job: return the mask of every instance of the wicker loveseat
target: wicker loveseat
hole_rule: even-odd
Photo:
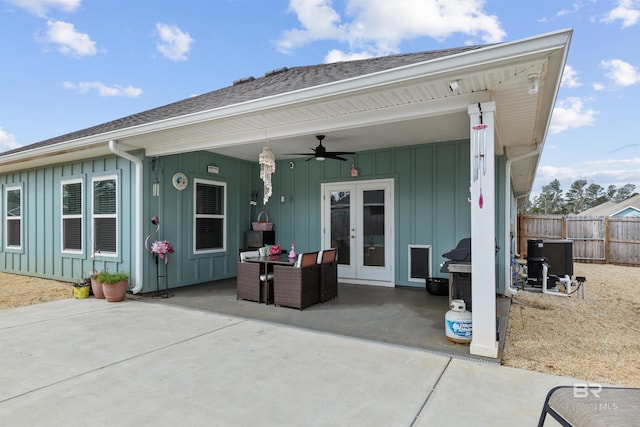
[[[274,277],[274,304],[288,307],[297,308],[301,310],[309,306],[319,302],[319,266],[317,263],[318,252],[299,254],[299,260],[296,267],[275,265],[273,273]]]

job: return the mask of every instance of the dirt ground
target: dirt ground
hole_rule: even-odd
[[[587,381],[630,387],[640,387],[640,267],[574,263],[574,276],[586,276],[584,300],[580,298],[579,291],[570,298],[538,293],[520,291],[513,299],[510,311],[507,336],[503,353],[503,365],[577,378]]]
[[[502,364],[507,366],[571,377],[590,382],[630,387],[640,387],[640,267],[574,263],[574,276],[586,276],[585,299],[580,299],[579,292],[568,298],[533,292],[520,291],[512,300]],[[73,297],[72,285],[68,283],[8,274],[0,272],[0,310],[41,303]]]

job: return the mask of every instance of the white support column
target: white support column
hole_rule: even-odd
[[[469,106],[471,146],[470,152],[471,174],[471,236],[472,270],[471,276],[472,286],[472,327],[473,335],[470,347],[471,354],[494,358],[498,357],[498,343],[496,339],[496,257],[495,248],[496,242],[495,225],[496,219],[494,137],[494,124],[495,102],[486,102]],[[484,131],[478,131],[473,128],[479,124],[488,125]]]

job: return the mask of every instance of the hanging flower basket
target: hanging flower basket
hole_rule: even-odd
[[[269,222],[268,214],[266,211],[262,211],[258,214],[257,221],[258,222],[252,222],[252,227],[253,231],[271,231],[273,228],[273,223]],[[262,215],[264,214],[266,219],[262,221]]]

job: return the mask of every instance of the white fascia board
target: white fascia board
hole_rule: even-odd
[[[295,123],[269,128],[269,139],[275,139],[289,138],[313,134],[319,132],[328,132],[393,122],[399,119],[406,120],[435,116],[456,112],[465,111],[469,104],[490,101],[490,94],[485,91],[437,100],[431,100],[419,103],[395,106],[383,109],[364,111],[337,119],[334,117],[318,119],[311,122]],[[225,134],[223,138],[217,139],[207,136],[183,140],[180,144],[168,143],[147,148],[145,153],[149,156],[159,156],[177,154],[185,151],[187,145],[189,151],[206,150],[256,142],[264,139],[264,130],[251,129],[244,132],[238,132],[231,134]]]

